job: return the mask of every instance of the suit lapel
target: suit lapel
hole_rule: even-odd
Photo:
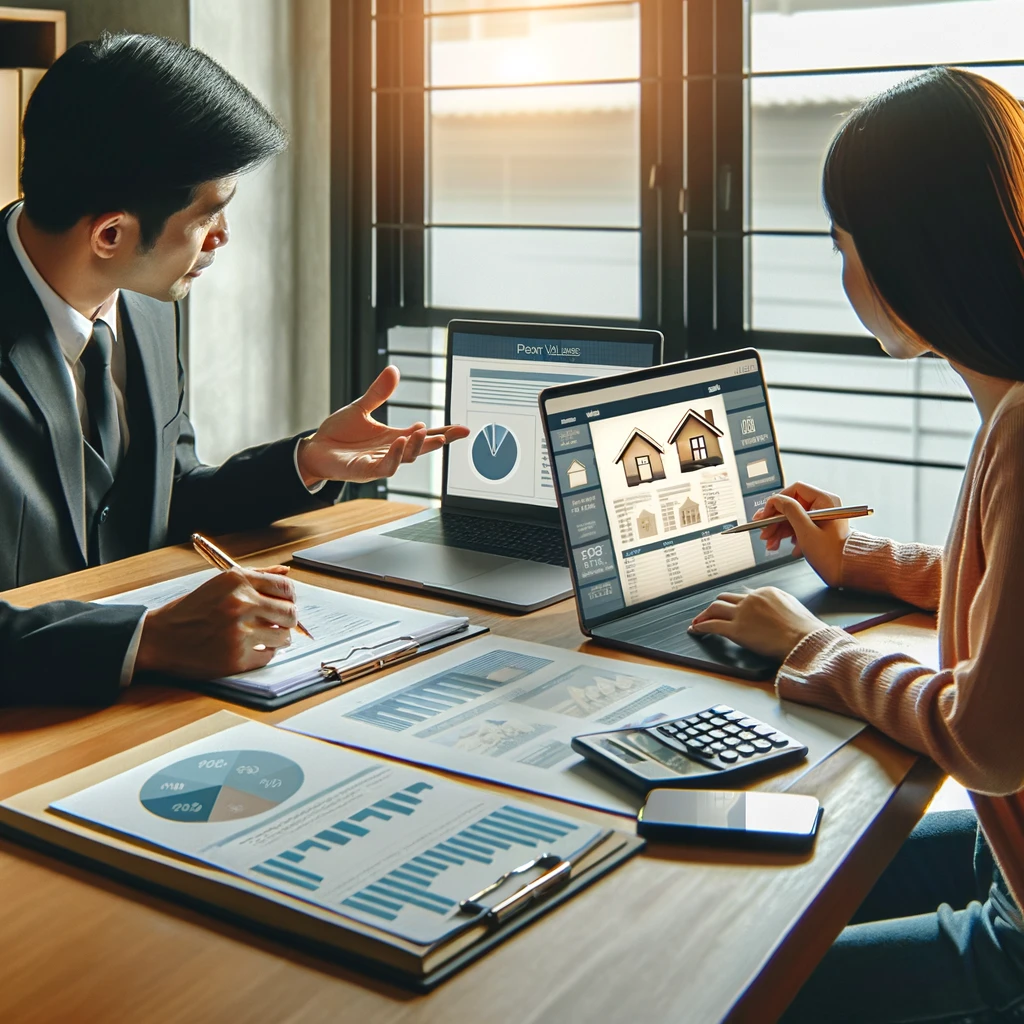
[[[22,271],[8,239],[6,223],[9,208],[0,212],[0,305],[5,312],[0,331],[0,353],[4,352],[46,423],[65,498],[83,561],[87,562],[84,464],[84,444],[75,397],[64,359],[47,316],[34,290]]]

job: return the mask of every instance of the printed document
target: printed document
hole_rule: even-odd
[[[322,680],[320,666],[324,661],[348,670],[368,663],[411,640],[426,643],[459,631],[468,625],[468,618],[439,615],[357,597],[293,580],[299,617],[316,639],[310,640],[293,629],[290,646],[276,654],[272,662],[265,667],[215,681],[239,690],[260,695],[280,696]],[[140,604],[155,608],[181,597],[218,573],[216,569],[203,571],[108,598],[102,603]]]
[[[490,635],[332,699],[282,722],[280,726],[324,739],[621,814],[636,814],[643,799],[575,753],[569,746],[574,735],[647,724],[725,703],[775,726],[809,746],[808,769],[840,747],[865,727],[861,722],[821,710],[779,701],[769,689],[710,678],[680,669],[648,666]]]
[[[549,852],[570,860],[608,833],[600,827],[474,787],[252,722],[186,745],[51,805],[53,810],[145,841],[424,945],[447,937],[477,921],[459,910],[459,902],[474,895],[505,873]]]

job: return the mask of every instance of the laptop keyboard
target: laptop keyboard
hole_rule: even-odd
[[[568,563],[561,531],[555,528],[479,517],[462,514],[442,514],[418,523],[388,531],[383,535],[401,539],[442,545],[566,567]]]

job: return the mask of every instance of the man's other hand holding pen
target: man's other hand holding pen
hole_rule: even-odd
[[[278,650],[291,644],[291,631],[298,623],[294,588],[283,565],[264,569],[228,568],[190,593],[146,614],[136,664],[136,671],[157,671],[186,678],[214,679],[261,667],[269,663]]]

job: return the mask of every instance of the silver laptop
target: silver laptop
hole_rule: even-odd
[[[444,449],[442,507],[296,553],[296,562],[332,572],[428,591],[516,612],[533,611],[572,595],[572,586],[557,507],[553,475],[536,400],[541,389],[659,364],[664,340],[658,331],[457,320],[448,324],[445,422],[468,425],[471,436]]]
[[[567,545],[571,549],[576,601],[582,631],[596,641],[685,664],[748,678],[763,678],[773,673],[777,664],[719,637],[689,635],[687,625],[723,590],[773,585],[794,595],[826,622],[852,632],[910,611],[908,606],[885,596],[828,588],[787,540],[779,551],[769,552],[756,531],[722,536],[730,527],[746,523],[784,483],[775,431],[758,354],[749,349],[659,366],[600,381],[570,383],[543,391],[540,403],[554,466]]]

